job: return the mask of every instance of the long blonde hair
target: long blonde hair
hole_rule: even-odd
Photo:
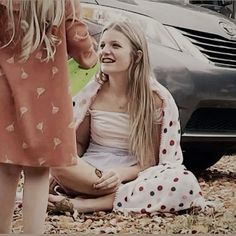
[[[60,25],[65,14],[65,4],[66,0],[7,0],[5,4],[5,17],[8,19],[4,19],[5,23],[3,21],[3,15],[1,18],[0,26],[2,30],[0,29],[2,37],[1,40],[3,43],[0,48],[4,48],[8,46],[14,47],[19,46],[20,50],[19,51],[19,58],[24,61],[28,59],[31,53],[33,53],[39,46],[43,45],[46,52],[45,55],[44,60],[49,61],[47,60],[53,59],[56,51],[56,46],[60,43],[60,39],[55,33],[56,30]],[[70,0],[73,10],[74,12],[74,0]],[[17,14],[14,4],[18,3]],[[0,13],[4,14],[3,7]]]
[[[128,38],[132,46],[131,64],[129,68],[128,86],[128,90],[127,92],[129,101],[128,110],[130,117],[129,149],[132,154],[136,156],[138,162],[143,169],[156,164],[153,138],[156,130],[155,129],[153,121],[155,108],[154,99],[150,85],[151,70],[147,44],[145,36],[138,26],[131,22],[123,20],[125,21],[116,21],[109,24],[104,28],[103,33],[108,30],[112,29],[122,33]],[[100,80],[109,79],[109,77],[100,72]],[[142,51],[142,58],[137,62],[137,55],[138,51]]]

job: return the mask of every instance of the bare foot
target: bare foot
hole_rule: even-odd
[[[64,196],[58,195],[49,194],[48,201],[50,203],[54,205],[56,202],[59,202],[65,198]]]
[[[60,213],[69,212],[71,214],[75,213],[74,212],[74,206],[70,199],[64,196],[61,196],[49,194],[48,203],[48,210],[52,212],[53,213],[57,213],[62,212]]]

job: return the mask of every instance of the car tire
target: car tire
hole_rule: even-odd
[[[221,152],[209,152],[188,150],[183,152],[184,159],[183,163],[187,169],[193,172],[199,172],[204,170],[210,167],[220,160],[223,155],[223,153]]]

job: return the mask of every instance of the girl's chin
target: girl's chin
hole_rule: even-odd
[[[114,70],[110,68],[104,67],[106,68],[102,67],[101,66],[101,71],[105,74],[115,73],[114,72]]]
[[[127,73],[128,69],[129,68],[123,68],[125,69],[121,68],[117,68],[106,66],[101,66],[101,71],[105,74],[110,75],[115,74],[113,75],[120,73]]]

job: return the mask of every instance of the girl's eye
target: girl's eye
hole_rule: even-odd
[[[115,43],[114,42],[112,46],[115,48],[120,48],[121,46],[119,44]]]
[[[100,47],[102,50],[105,46],[105,44],[103,43],[102,44],[101,42]]]

